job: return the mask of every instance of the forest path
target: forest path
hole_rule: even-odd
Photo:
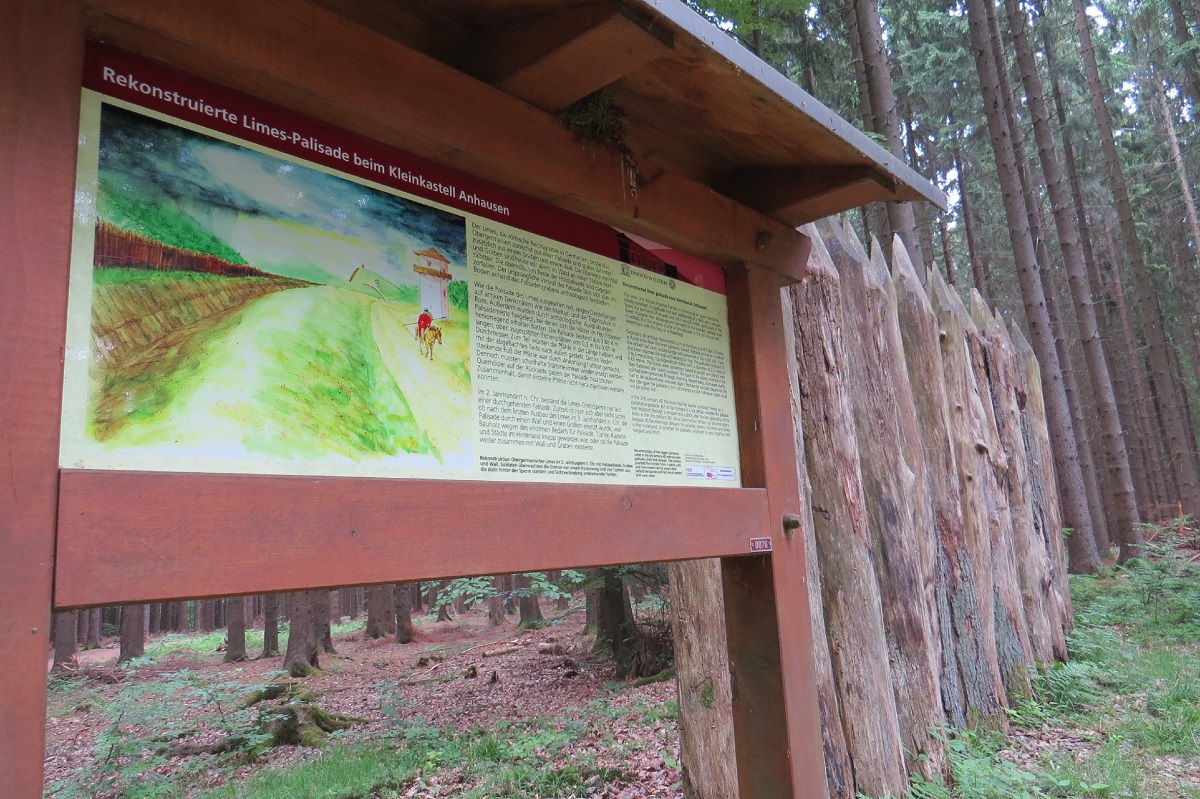
[[[451,348],[457,348],[462,343],[452,339],[463,334],[452,325],[439,322],[443,330],[443,343],[435,346],[433,358],[421,355],[414,328],[393,304],[385,301],[375,301],[371,315],[373,335],[381,357],[404,397],[419,427],[439,454],[444,465],[466,467],[471,465],[471,443],[474,439],[471,385],[441,360]]]
[[[132,447],[161,455],[206,458],[263,458],[306,459],[344,456],[352,461],[404,451],[417,454],[426,446],[400,391],[390,378],[396,367],[385,368],[373,344],[372,309],[377,300],[360,293],[325,285],[283,291],[254,300],[215,324],[197,324],[149,350],[106,384],[110,405],[123,401],[106,442],[115,448]]]

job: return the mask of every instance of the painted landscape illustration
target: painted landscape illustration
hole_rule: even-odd
[[[101,114],[95,248],[92,277],[92,350],[86,430],[88,444],[114,453],[242,461],[339,461],[410,466],[471,466],[473,431],[464,218],[278,158],[105,104]]]

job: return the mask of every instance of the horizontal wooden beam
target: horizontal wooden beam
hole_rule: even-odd
[[[724,266],[750,261],[798,280],[805,273],[809,243],[805,236],[708,188],[650,165],[631,163],[627,156],[581,141],[547,113],[459,71],[311,3],[285,0],[186,2],[182,0],[94,0],[88,30],[96,38],[318,118],[328,120],[353,131]]]
[[[672,46],[670,33],[663,29],[651,30],[648,22],[637,18],[625,7],[611,2],[597,2],[560,11],[537,15],[484,32],[474,45],[471,73],[506,92],[546,111],[556,111],[612,83],[649,62],[670,52]]]
[[[54,605],[68,607],[403,581],[428,578],[749,554],[749,537],[769,534],[765,490],[451,481],[182,474],[112,471],[64,471],[61,476]]]
[[[758,167],[739,170],[717,182],[718,188],[729,197],[775,219],[797,226],[838,213],[847,208],[887,199],[896,193],[896,183],[869,166],[850,165],[834,167]]]

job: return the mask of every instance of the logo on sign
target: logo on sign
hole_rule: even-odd
[[[762,537],[758,538],[750,538],[750,552],[769,552],[773,551],[772,540],[770,537]]]

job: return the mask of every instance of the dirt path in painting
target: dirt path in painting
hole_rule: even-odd
[[[417,423],[438,452],[443,464],[451,466],[470,466],[473,418],[470,385],[446,365],[439,357],[440,349],[436,348],[432,359],[421,355],[413,328],[405,325],[406,320],[392,304],[377,300],[372,309],[372,330],[383,361],[406,400]],[[454,335],[458,331],[447,331],[446,335]]]
[[[254,300],[212,324],[207,319],[147,352],[106,386],[107,404],[124,399],[125,417],[116,420],[104,442],[116,449],[131,446],[165,455],[306,458],[342,455],[352,460],[404,451],[419,459],[428,446],[403,397],[389,378],[396,364],[386,367],[371,345],[373,297],[328,286],[287,290]],[[418,361],[415,351],[404,365]]]

